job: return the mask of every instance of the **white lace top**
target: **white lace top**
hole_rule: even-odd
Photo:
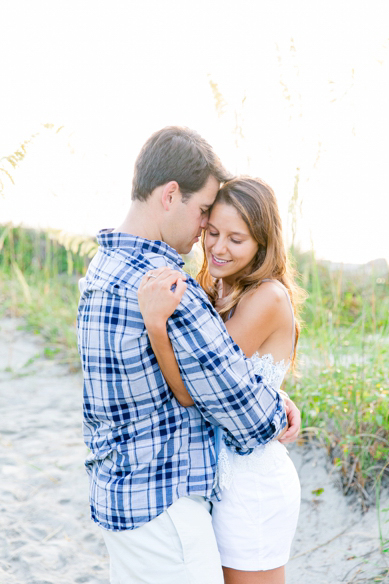
[[[223,439],[224,433],[222,429],[218,426],[216,433],[218,460],[215,482],[222,489],[226,488],[229,489],[233,480],[234,474],[240,470],[252,470],[259,474],[266,474],[272,470],[287,454],[286,448],[277,440],[273,440],[266,444],[257,446],[251,454],[243,456],[231,451],[226,445]],[[293,332],[293,344],[289,359],[275,362],[272,354],[267,354],[260,356],[258,352],[251,357],[254,367],[254,372],[262,376],[265,384],[273,388],[274,390],[279,391],[285,376],[291,364],[291,360],[294,349],[295,337]],[[285,288],[280,284],[284,290],[290,302],[290,298]],[[294,332],[294,317],[292,305],[291,306],[293,318],[293,330]]]

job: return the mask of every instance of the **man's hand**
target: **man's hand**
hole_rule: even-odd
[[[283,397],[288,421],[288,429],[283,433],[279,439],[280,443],[286,444],[294,442],[297,438],[300,430],[301,424],[301,415],[299,410],[292,400],[288,397]]]
[[[162,325],[166,328],[166,321],[171,316],[178,306],[187,287],[185,281],[185,275],[178,271],[172,270],[167,267],[162,267],[157,269],[149,271],[142,279],[138,291],[138,302],[145,324],[148,329],[154,326]],[[175,290],[171,289],[175,284]]]

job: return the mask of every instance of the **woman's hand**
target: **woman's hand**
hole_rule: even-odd
[[[148,272],[142,279],[138,292],[138,301],[145,325],[149,329],[156,326],[162,326],[166,327],[166,321],[174,312],[179,304],[183,295],[186,291],[187,285],[184,281],[185,277],[181,272],[173,270],[167,267],[163,267]],[[174,290],[171,289],[173,285],[177,285]]]

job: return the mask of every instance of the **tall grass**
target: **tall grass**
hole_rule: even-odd
[[[309,293],[304,312],[305,325],[300,343],[300,378],[288,378],[287,383],[288,391],[301,409],[305,435],[313,434],[325,444],[333,463],[341,469],[345,494],[355,490],[359,493],[362,504],[366,506],[375,499],[375,483],[385,479],[389,471],[387,464],[389,453],[389,305],[388,288],[389,282],[387,268],[381,266],[378,272],[374,265],[362,269],[346,272],[341,268],[334,270],[332,265],[318,264],[313,254],[305,254],[297,257],[303,285]]]
[[[358,492],[363,504],[368,505],[375,495],[375,484],[385,481],[389,471],[387,464],[389,453],[389,282],[387,273],[363,270],[348,272],[316,261],[314,254],[301,254],[294,250],[295,261],[301,276],[301,285],[310,293],[304,308],[303,318],[305,322],[299,347],[300,363],[298,376],[288,378],[286,388],[301,409],[303,424],[303,436],[314,436],[325,445],[333,463],[341,469],[345,493]],[[56,353],[75,370],[79,365],[76,344],[76,315],[78,299],[78,278],[85,273],[90,258],[95,252],[98,244],[92,239],[67,235],[59,232],[42,232],[7,226],[0,227],[0,316],[23,316],[26,329],[43,335],[46,343],[46,356],[50,359]]]
[[[26,330],[41,334],[46,341],[45,354],[48,358],[59,352],[61,358],[73,369],[79,368],[79,361],[76,343],[76,318],[78,299],[78,279],[86,270],[89,258],[97,248],[97,243],[89,238],[67,235],[57,231],[46,232],[24,229],[7,225],[0,227],[0,317],[9,316],[24,318]]]

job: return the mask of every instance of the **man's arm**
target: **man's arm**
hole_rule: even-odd
[[[177,309],[168,321],[168,333],[174,349],[181,375],[186,387],[203,417],[213,424],[220,425],[229,432],[228,441],[240,450],[245,451],[270,440],[279,434],[286,424],[286,417],[283,403],[278,393],[263,384],[262,378],[254,373],[252,362],[244,357],[243,353],[230,337],[222,321],[197,283],[188,277],[189,286]],[[147,297],[149,315],[161,315],[161,305],[165,307],[165,299],[173,299],[174,293],[171,289],[170,276],[160,275],[158,270],[143,279],[139,290],[144,286],[149,293]],[[166,311],[166,316],[173,312],[174,308]],[[176,280],[183,275],[176,273]]]
[[[255,374],[252,362],[244,356],[238,345],[231,339],[223,322],[207,298],[203,290],[195,281],[187,277],[188,288],[174,313],[168,320],[168,332],[185,386],[203,417],[209,422],[224,427],[228,433],[228,443],[245,452],[276,437],[286,425],[286,416],[283,401],[277,392],[263,384],[261,377]],[[151,272],[142,279],[139,292],[144,288],[149,294],[142,294],[147,299],[149,316],[169,316],[177,305],[170,275],[161,268]],[[175,272],[176,282],[185,275]],[[168,309],[169,301],[173,301],[174,306]]]
[[[252,448],[260,444],[266,443],[279,434],[286,424],[286,416],[282,399],[277,392],[263,383],[262,378],[254,373],[253,364],[243,353],[230,337],[221,319],[211,305],[198,295],[198,291],[189,288],[177,310],[168,321],[168,330],[182,378],[188,391],[204,418],[214,424],[222,426],[230,433],[231,444],[242,449]]]
[[[286,417],[282,398],[272,389],[264,384],[261,377],[255,374],[250,360],[245,358],[242,352],[229,336],[222,322],[216,314],[212,314],[207,306],[194,298],[186,306],[180,307],[168,321],[168,334],[173,346],[183,381],[196,405],[205,419],[214,424],[221,426],[230,432],[231,444],[240,448],[253,448],[259,444],[266,443],[279,434],[286,424]]]
[[[181,405],[185,407],[191,406],[195,403],[182,380],[180,372],[166,328],[166,322],[159,326],[151,325],[149,328],[146,324],[151,345],[155,354],[164,377],[174,395]],[[286,427],[277,436],[278,440],[285,444],[290,443],[296,440],[301,426],[301,417],[298,408],[285,392],[280,392],[285,405],[288,423]]]
[[[152,348],[156,356],[164,377],[173,393],[180,404],[186,407],[193,405],[193,401],[183,382],[166,328],[166,320],[178,305],[187,287],[180,274],[161,267],[152,273],[160,286],[164,286],[164,294],[158,294],[157,314],[150,305],[155,298],[144,293],[145,285],[148,281],[146,276],[139,289],[138,296],[139,304]],[[294,441],[297,437],[301,424],[300,413],[298,409],[285,393],[280,391],[284,401],[288,418],[288,424],[277,438],[286,443]],[[236,319],[235,316],[226,323],[226,328],[237,343],[241,346],[242,340],[246,341],[246,335],[242,335],[240,327],[236,328],[231,332],[228,326]],[[177,284],[175,289],[171,290],[171,284]],[[157,284],[153,279],[150,284]]]

